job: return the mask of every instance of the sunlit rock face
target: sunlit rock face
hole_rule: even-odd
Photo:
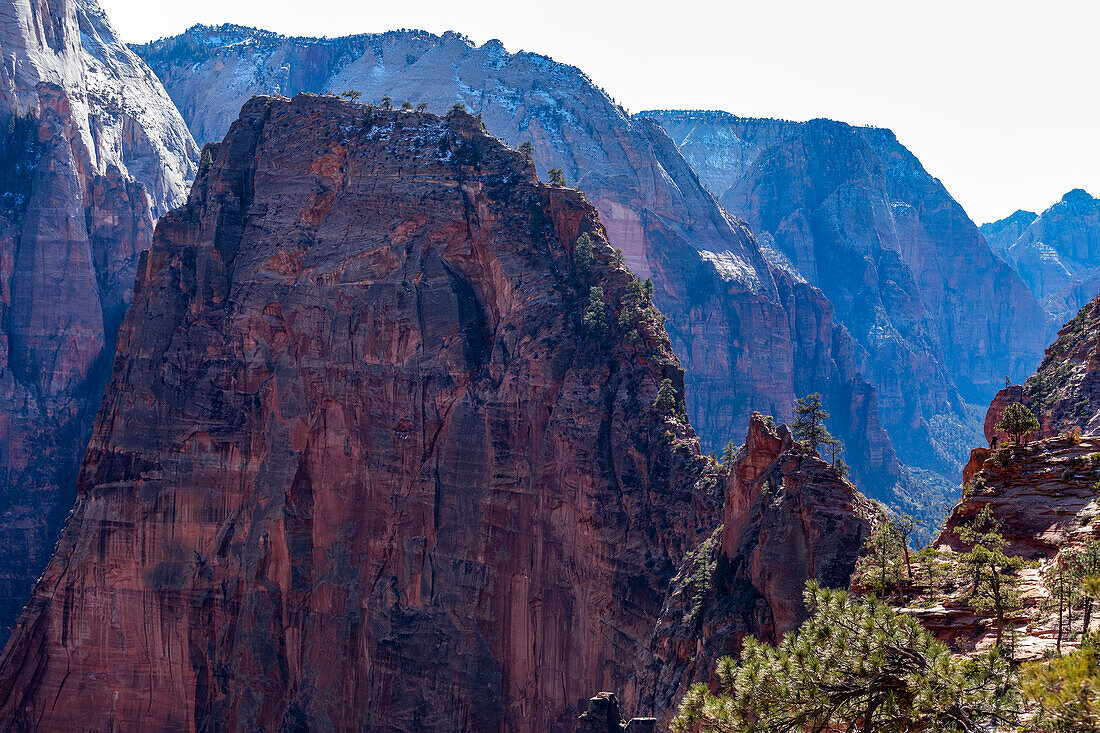
[[[250,101],[224,142],[212,148],[186,205],[162,218],[139,270],[134,301],[121,330],[114,370],[83,465],[74,515],[0,663],[0,729],[308,730],[571,730],[591,689],[615,689],[633,710],[655,659],[649,645],[666,587],[686,553],[721,521],[719,500],[697,485],[707,466],[691,428],[654,402],[664,379],[682,396],[684,378],[659,321],[620,325],[620,304],[634,276],[616,263],[595,210],[578,191],[541,185],[524,157],[487,135],[473,115],[376,111],[331,97]],[[607,301],[607,331],[597,337],[581,323],[596,286]],[[599,244],[590,265],[577,266],[573,245],[583,232]]]
[[[439,36],[413,31],[330,39],[290,38],[241,26],[196,27],[181,35],[136,48],[158,74],[199,140],[219,139],[250,95],[357,91],[376,105],[386,96],[398,107],[406,100],[443,113],[458,101],[481,117],[489,132],[513,146],[531,141],[537,170],[545,178],[548,168],[562,168],[569,185],[580,188],[599,211],[611,245],[624,251],[627,264],[640,277],[654,279],[656,303],[667,318],[666,328],[686,373],[688,414],[707,448],[741,442],[749,416],[754,410],[788,419],[795,397],[818,391],[834,417],[830,426],[845,442],[857,482],[877,497],[896,502],[903,477],[894,449],[882,426],[876,388],[867,382],[867,353],[834,317],[834,307],[819,289],[768,261],[747,225],[722,211],[657,122],[629,115],[579,70],[534,53],[509,53],[495,40],[478,47],[453,32]]]
[[[1056,325],[1062,325],[1100,292],[1100,201],[1081,189],[1074,189],[1040,215],[1021,210],[1000,221],[983,225],[981,229],[990,243],[1020,275]]]
[[[117,37],[96,3],[71,0],[47,3],[0,1],[0,261],[0,498],[0,644],[5,638],[51,553],[62,520],[71,507],[75,477],[109,371],[116,333],[130,298],[138,254],[150,245],[154,218],[183,200],[198,157],[194,143],[181,117],[153,73]]]

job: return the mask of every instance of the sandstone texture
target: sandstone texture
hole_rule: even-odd
[[[1100,518],[1095,486],[1100,479],[1100,438],[1058,436],[1014,445],[1003,444],[996,450],[976,448],[964,472],[967,488],[964,498],[951,513],[936,544],[942,553],[959,553],[971,549],[960,539],[959,530],[988,505],[1006,541],[1005,554],[1020,556],[1029,563],[1020,571],[1020,595],[1023,607],[1008,619],[1014,653],[1018,659],[1034,659],[1054,652],[1057,642],[1057,626],[1052,611],[1041,606],[1049,594],[1042,581],[1042,572],[1058,559],[1058,552],[1075,549],[1098,537],[1096,520]],[[937,603],[909,609],[935,634],[963,653],[988,647],[995,641],[995,627],[989,614],[977,611],[966,602],[962,587]],[[1077,611],[1069,613],[1070,630],[1081,631],[1081,614]],[[1065,647],[1078,643],[1075,633],[1066,633],[1063,640]]]
[[[658,123],[629,115],[579,70],[534,53],[508,53],[497,40],[478,47],[455,33],[394,32],[334,39],[290,38],[241,26],[196,27],[181,35],[135,48],[155,69],[199,140],[220,139],[242,103],[253,94],[357,91],[376,104],[386,95],[398,106],[405,100],[443,113],[458,101],[480,116],[489,131],[513,147],[529,140],[539,173],[556,167],[598,208],[612,246],[623,250],[631,271],[655,283],[655,301],[667,319],[666,328],[687,375],[687,408],[692,423],[708,449],[720,449],[729,441],[740,442],[753,410],[789,419],[795,397],[818,391],[834,417],[829,427],[845,441],[856,478],[869,493],[897,504],[905,477],[881,420],[876,389],[864,376],[870,373],[866,350],[852,339],[821,290],[769,261],[746,225],[722,211]]]
[[[1040,215],[1020,210],[1005,219],[981,226],[982,231],[990,243],[1018,273],[1042,305],[1053,323],[1062,324],[1100,292],[1100,201],[1081,189],[1074,189]]]
[[[683,375],[657,319],[635,324],[641,338],[628,340],[617,316],[633,275],[615,263],[595,210],[577,191],[540,185],[524,157],[488,136],[474,116],[375,111],[330,97],[249,101],[224,142],[214,146],[185,206],[163,217],[139,269],[134,301],[121,330],[114,370],[81,471],[76,506],[52,560],[0,661],[0,728],[7,730],[571,730],[593,690],[616,689],[628,709],[638,710],[643,678],[657,661],[649,645],[667,586],[684,557],[720,520],[715,494],[697,486],[708,464],[679,412],[652,406],[665,378],[683,395]],[[602,287],[609,330],[595,338],[581,320]],[[578,266],[572,247],[583,232],[600,243],[592,262]]]
[[[847,588],[877,508],[831,466],[807,448],[795,442],[788,428],[758,414],[752,415],[746,440],[724,479],[723,524],[688,557],[672,584],[657,628],[655,648],[662,663],[655,686],[655,709],[666,712],[694,682],[705,681],[715,685],[714,664],[720,656],[737,654],[747,634],[774,643],[799,626],[809,616],[802,600],[806,581],[812,579],[827,587]]]
[[[963,472],[964,496],[948,518],[936,544],[941,553],[953,554],[969,550],[959,531],[987,507],[1005,540],[1004,552],[1023,558],[1028,563],[1020,572],[1020,595],[1024,606],[1009,621],[1014,634],[1009,637],[1018,658],[1035,658],[1054,652],[1059,637],[1054,614],[1041,606],[1049,594],[1042,581],[1043,572],[1060,560],[1059,554],[1099,539],[1100,442],[1093,384],[1099,369],[1095,356],[1100,335],[1100,298],[1087,305],[1060,333],[1037,372],[1024,385],[1010,385],[999,392],[988,410],[984,430],[991,446],[975,448]],[[966,604],[965,583],[942,600],[910,609],[935,633],[963,652],[991,646],[996,636],[991,618]],[[1021,402],[1039,416],[1041,429],[1025,436],[1020,446],[995,427],[1007,405]],[[1078,608],[1069,612],[1071,633],[1063,634],[1064,644],[1075,644],[1084,623]]]
[[[72,505],[76,475],[110,368],[116,333],[130,299],[139,253],[150,245],[154,217],[183,201],[198,156],[195,145],[177,110],[149,68],[117,38],[96,2],[65,0],[48,4],[7,0],[0,2],[0,251],[0,465],[0,645],[5,639],[50,556],[62,521]]]
[[[981,411],[1006,375],[1019,382],[1034,369],[1047,338],[1044,313],[1018,276],[991,252],[978,229],[944,188],[888,130],[856,127],[829,120],[800,122],[741,118],[720,112],[641,112],[662,124],[704,183],[728,211],[747,220],[770,259],[824,291],[834,308],[836,318],[868,354],[864,376],[876,388],[882,422],[904,464],[935,472],[952,484],[980,430]]]

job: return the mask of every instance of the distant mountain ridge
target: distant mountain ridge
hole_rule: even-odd
[[[837,317],[869,353],[869,380],[877,387],[885,425],[905,462],[946,473],[959,469],[979,432],[981,408],[1007,376],[1021,381],[1040,359],[1046,326],[1042,311],[1017,275],[994,254],[963,210],[889,130],[820,119],[804,122],[745,118],[720,112],[664,111],[638,113],[661,122],[708,188],[728,211],[747,220],[772,259],[822,288],[837,308]]]
[[[1081,189],[1073,189],[1041,214],[1021,210],[1001,220],[982,225],[981,229],[993,248],[1015,268],[1049,315],[1054,324],[1059,325],[1068,320],[1100,291],[1100,201]]]

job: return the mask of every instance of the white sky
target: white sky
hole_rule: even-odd
[[[1076,186],[1100,197],[1100,3],[1083,0],[757,0],[601,2],[597,0],[486,1],[468,0],[191,0],[175,3],[140,0],[100,0],[124,40],[138,42],[175,34],[195,23],[235,22],[291,35],[342,35],[402,28],[462,32],[479,44],[498,37],[510,51],[531,50],[577,66],[633,112],[648,108],[722,109],[739,115],[799,119],[824,117],[891,128],[980,223],[1005,216],[1020,207],[1041,211]]]

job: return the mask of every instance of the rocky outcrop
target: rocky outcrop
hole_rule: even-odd
[[[1002,443],[998,449],[975,448],[964,472],[967,489],[963,498],[948,518],[936,544],[943,558],[970,550],[959,534],[987,506],[1005,543],[1005,554],[1022,557],[1027,563],[1018,573],[1020,606],[1006,619],[1014,655],[1018,659],[1036,659],[1055,652],[1059,637],[1055,615],[1042,606],[1048,594],[1041,577],[1062,552],[1072,551],[1098,538],[1096,521],[1100,516],[1095,486],[1100,480],[1100,439],[1065,435],[1027,442],[1020,446]],[[965,583],[934,603],[921,603],[906,609],[955,650],[965,653],[993,645],[997,634],[990,613],[978,610],[967,601]],[[1079,631],[1081,616],[1070,611],[1068,626]],[[1075,634],[1064,632],[1064,645],[1076,645]]]
[[[138,254],[150,245],[154,217],[182,201],[198,155],[189,133],[162,87],[143,62],[118,40],[95,1],[69,0],[47,4],[0,1],[0,256],[0,514],[0,645],[50,556],[62,520],[72,506],[75,478],[109,371],[117,330],[130,298]]]
[[[773,643],[800,625],[808,616],[802,600],[806,581],[812,579],[827,587],[847,588],[874,515],[879,511],[830,465],[807,448],[795,442],[788,428],[758,414],[752,416],[747,437],[725,479],[723,524],[687,558],[673,582],[658,624],[655,645],[661,666],[655,688],[655,710],[668,711],[693,682],[714,681],[714,663],[720,656],[737,654],[747,634]]]
[[[1004,411],[1010,404],[1023,402],[1025,389],[1022,385],[1009,385],[998,392],[987,411],[983,427],[983,432],[991,448],[1017,438],[996,428],[1003,415]],[[964,468],[964,483],[966,479],[966,468]]]
[[[621,304],[635,278],[616,263],[594,209],[577,191],[540,185],[524,157],[489,137],[471,114],[374,111],[330,97],[251,100],[224,142],[213,147],[184,207],[163,217],[140,267],[134,300],[121,332],[114,370],[81,471],[73,515],[0,663],[0,729],[379,729],[392,730],[571,730],[592,690],[615,689],[628,709],[643,711],[641,684],[657,660],[649,644],[667,585],[688,552],[716,525],[720,514],[694,434],[671,405],[654,406],[663,379],[683,395],[682,373],[653,311],[621,319]],[[576,256],[574,242],[587,232],[598,244],[591,259]]]
[[[1100,295],[1086,305],[1059,331],[1057,339],[1046,351],[1045,358],[1036,371],[1024,384],[1005,387],[996,396],[987,412],[985,427],[987,441],[996,436],[1002,441],[1007,437],[993,429],[1005,406],[1013,402],[1021,402],[1031,410],[1039,420],[1041,427],[1035,437],[1051,437],[1067,431],[1078,431],[1090,436],[1100,434]]]
[[[1023,385],[1011,385],[1001,390],[991,404],[984,424],[991,447],[975,448],[964,471],[964,497],[949,516],[935,545],[947,558],[970,549],[960,531],[988,507],[996,529],[1003,537],[1005,554],[1023,557],[1028,562],[1019,572],[1019,595],[1023,606],[1007,620],[1014,633],[1011,641],[1016,657],[1036,658],[1052,652],[1063,636],[1066,643],[1076,643],[1072,634],[1059,634],[1054,616],[1041,607],[1048,594],[1041,577],[1062,554],[1100,538],[1096,521],[1100,516],[1097,488],[1100,484],[1100,445],[1093,382],[1098,371],[1096,356],[1100,333],[1100,297],[1063,328],[1036,374]],[[939,636],[962,652],[990,646],[996,637],[991,617],[968,604],[965,582],[934,603],[922,603],[909,609]],[[1018,445],[995,427],[1007,405],[1021,402],[1039,416],[1041,429]],[[1074,629],[1072,609],[1069,626]]]
[[[982,226],[982,231],[995,249],[1001,250],[1006,261],[1016,270],[1046,311],[1054,324],[1063,323],[1100,292],[1100,201],[1081,189],[1074,189],[1040,215],[1020,210],[1003,220]]]
[[[1043,313],[1014,272],[994,256],[965,212],[888,130],[855,127],[828,120],[796,122],[739,118],[719,112],[642,112],[661,123],[708,188],[730,212],[746,219],[773,261],[821,288],[835,307],[836,317],[868,353],[866,378],[876,388],[882,422],[904,463],[935,471],[953,482],[978,431],[980,414],[965,403],[985,404],[1006,375],[1020,381],[1034,368],[1046,339]]]
[[[559,167],[599,210],[612,246],[623,250],[629,267],[641,278],[650,278],[674,348],[686,370],[688,414],[709,449],[739,440],[754,409],[788,419],[795,397],[818,391],[834,417],[830,427],[845,440],[852,469],[867,492],[897,503],[904,475],[881,423],[876,391],[862,376],[868,373],[865,351],[834,318],[833,308],[822,292],[799,277],[772,267],[746,225],[722,212],[660,126],[651,120],[631,117],[579,70],[533,53],[508,54],[497,40],[478,47],[459,35],[397,32],[332,39],[290,38],[239,26],[196,27],[181,35],[136,48],[160,76],[199,140],[220,138],[242,102],[254,93],[337,92],[354,89],[376,103],[384,96],[443,111],[459,101],[481,117],[489,131],[514,147],[529,140],[540,172]]]
[[[623,721],[617,698],[613,692],[601,692],[589,700],[587,711],[578,718],[576,729],[576,733],[653,733],[656,729],[656,718],[634,718],[629,721]]]

